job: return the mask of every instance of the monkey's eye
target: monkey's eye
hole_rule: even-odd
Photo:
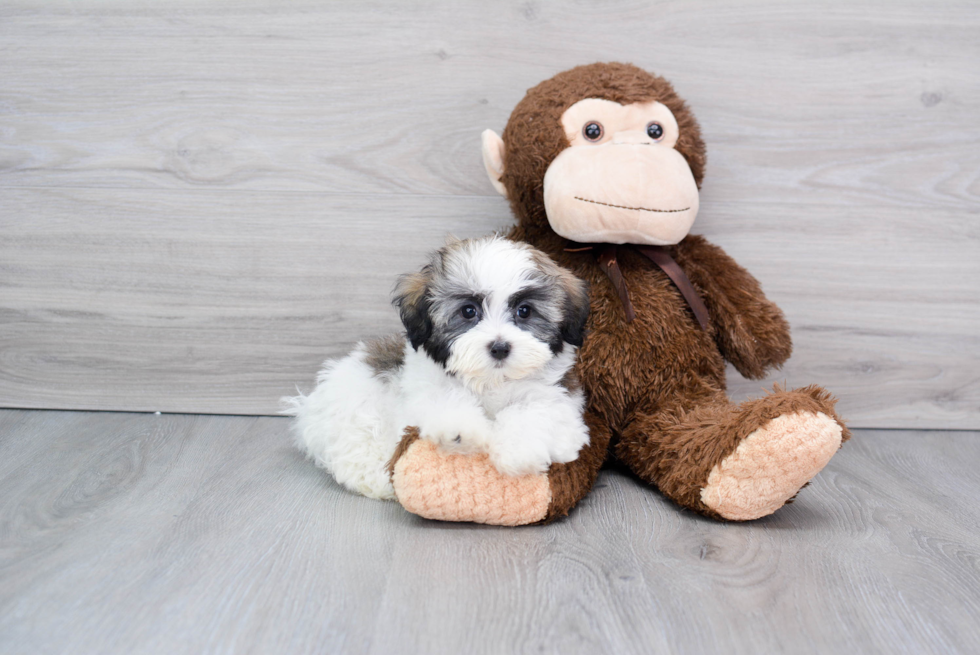
[[[664,134],[663,128],[660,124],[655,122],[650,122],[647,126],[646,130],[649,137],[654,140],[658,140],[662,138]]]
[[[477,317],[478,312],[474,305],[469,304],[463,306],[460,310],[461,317],[467,320],[471,320]]]
[[[531,316],[532,310],[529,305],[521,305],[517,310],[517,316],[522,319],[526,319]]]
[[[601,139],[604,131],[602,126],[599,122],[591,121],[583,127],[583,136],[590,141],[597,141]]]

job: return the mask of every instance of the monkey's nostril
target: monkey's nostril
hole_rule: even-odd
[[[494,359],[501,360],[505,359],[509,355],[511,348],[510,343],[497,341],[489,345],[490,354]]]

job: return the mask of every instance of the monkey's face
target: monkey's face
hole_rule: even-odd
[[[526,238],[539,239],[551,232],[578,242],[633,243],[662,246],[677,243],[688,234],[698,211],[698,189],[705,166],[705,148],[696,119],[668,81],[627,63],[594,63],[564,71],[532,88],[516,106],[501,137],[491,130],[483,131],[483,158],[492,186],[509,200]]]
[[[658,101],[623,105],[604,99],[588,98],[576,102],[563,113],[560,120],[570,146],[558,154],[544,175],[544,202],[549,223],[556,233],[576,242],[633,243],[653,245],[675,244],[687,235],[696,217],[699,205],[698,187],[687,161],[675,148],[679,135],[678,123],[669,109]]]

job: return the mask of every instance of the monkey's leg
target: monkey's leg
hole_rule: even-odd
[[[461,521],[510,526],[548,522],[566,515],[591,488],[606,456],[611,432],[605,423],[597,416],[586,413],[585,420],[590,432],[590,440],[573,462],[552,465],[547,474],[512,477],[502,475],[493,466],[486,455],[463,455],[443,452],[426,440],[420,439],[417,428],[409,427],[389,465],[396,497],[407,511],[432,519],[450,521]]]
[[[704,403],[689,411],[663,411],[656,414],[637,414],[615,447],[615,454],[641,478],[657,486],[663,494],[681,505],[711,517],[733,520],[751,520],[771,514],[789,500],[824,467],[850,434],[834,410],[835,400],[822,388],[812,386],[791,391],[777,388],[767,396],[733,405],[720,396]]]

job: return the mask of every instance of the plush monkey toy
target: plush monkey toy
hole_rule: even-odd
[[[563,516],[589,491],[603,462],[612,456],[679,505],[716,519],[751,520],[771,514],[795,496],[850,436],[828,392],[816,386],[787,391],[778,386],[766,396],[734,406],[725,393],[725,359],[747,378],[758,379],[785,361],[791,353],[790,329],[779,308],[765,298],[757,281],[719,248],[689,232],[698,211],[698,195],[705,164],[705,149],[695,117],[667,81],[631,65],[612,63],[576,67],[532,88],[514,110],[501,138],[488,129],[483,136],[483,158],[493,186],[509,200],[518,223],[509,236],[532,244],[590,283],[592,308],[586,340],[579,353],[578,373],[587,394],[586,420],[591,440],[574,462],[553,465],[546,475],[511,480],[475,460],[422,447],[417,432],[409,429],[391,465],[396,496],[408,510],[430,518],[509,524],[544,522]]]

